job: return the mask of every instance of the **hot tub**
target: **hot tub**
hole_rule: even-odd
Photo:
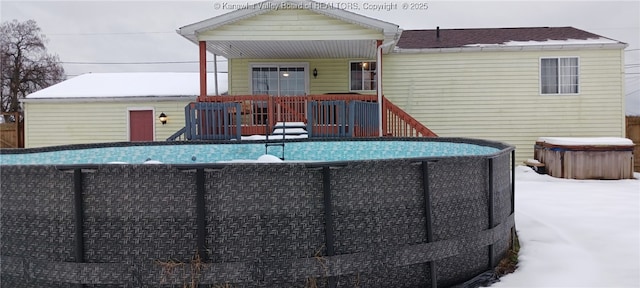
[[[534,158],[545,165],[546,172],[553,177],[575,179],[629,179],[633,178],[633,172],[634,154],[633,156],[634,143],[630,140],[625,138],[607,137],[586,138],[576,137],[540,137],[536,142],[534,152]]]

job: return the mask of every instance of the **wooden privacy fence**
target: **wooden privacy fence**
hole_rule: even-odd
[[[626,137],[632,140],[635,145],[633,155],[634,153],[634,171],[640,172],[640,116],[626,116]]]
[[[1,112],[0,117],[4,117],[6,115],[10,116],[14,122],[11,122],[6,119],[7,118],[3,119],[7,122],[0,124],[0,148],[24,148],[24,123],[20,121],[21,117],[21,113],[17,112],[13,113]]]

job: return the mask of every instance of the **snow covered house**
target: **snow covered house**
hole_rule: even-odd
[[[380,113],[382,135],[403,136],[397,126],[414,126],[412,118],[440,136],[472,137],[503,141],[517,146],[517,159],[532,158],[534,143],[538,137],[560,136],[569,137],[624,137],[624,53],[625,43],[571,27],[403,30],[397,25],[307,0],[270,0],[179,28],[178,33],[200,47],[201,74],[206,70],[205,53],[223,56],[229,60],[229,95],[313,96],[346,93],[367,94],[384,101]],[[212,101],[206,92],[207,83],[201,83],[199,101]],[[401,113],[388,108],[393,103],[405,115],[392,119],[388,115]]]
[[[198,85],[200,75],[196,73],[172,73],[157,72],[153,73],[91,73],[78,76],[28,95],[23,101],[25,116],[25,148],[57,145],[131,141],[163,141],[177,130],[184,126],[184,109],[187,104],[194,101],[199,94]],[[160,116],[163,112],[166,117],[166,124],[161,123]],[[206,76],[213,82],[214,76],[210,74]],[[214,94],[213,84],[209,93]],[[226,87],[221,87],[222,91],[226,91]]]

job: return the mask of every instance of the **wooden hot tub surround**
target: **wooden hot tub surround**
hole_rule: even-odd
[[[634,178],[633,173],[633,169],[634,157],[633,153],[634,145],[632,141],[626,138],[606,137],[587,138],[573,137],[541,137],[536,142],[534,152],[534,158],[544,164],[547,172],[551,176],[560,178],[577,179],[629,179]]]

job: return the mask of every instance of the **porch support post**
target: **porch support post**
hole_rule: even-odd
[[[391,41],[383,44],[383,40],[377,40],[377,71],[376,75],[377,81],[377,100],[379,104],[378,106],[379,126],[379,137],[383,137],[387,129],[386,128],[387,123],[386,122],[386,117],[383,117],[383,92],[382,77],[383,67],[382,58],[383,50],[390,46],[394,45],[395,41]]]
[[[377,73],[376,72],[377,90],[378,113],[379,119],[379,137],[383,137],[383,126],[384,124],[382,120],[383,111],[382,106],[383,105],[382,100],[383,93],[382,88],[382,40],[377,40],[377,57],[376,61]]]
[[[206,53],[206,41],[199,41],[199,62],[200,84],[200,97],[203,98],[207,96],[207,80]]]
[[[217,55],[215,54],[213,55],[214,69],[214,79],[215,95],[217,96],[219,95],[218,84],[218,78],[217,59]]]

